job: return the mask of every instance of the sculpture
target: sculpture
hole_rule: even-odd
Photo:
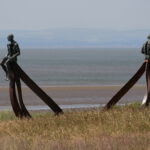
[[[1,65],[5,72],[6,72],[6,76],[7,80],[10,80],[9,89],[11,104],[14,112],[16,116],[20,118],[24,117],[31,118],[31,116],[24,104],[22,96],[22,92],[20,79],[38,96],[56,113],[54,114],[58,114],[63,113],[62,109],[52,100],[52,98],[47,95],[34,81],[29,78],[29,77],[21,68],[17,63],[17,56],[20,55],[20,50],[18,45],[13,39],[14,36],[12,34],[8,36],[8,41],[9,39],[10,43],[8,43],[8,53],[6,57],[2,60]],[[17,86],[17,87],[19,102],[16,95],[16,90],[15,86]]]
[[[143,106],[148,106],[150,101],[150,35],[146,38],[148,38],[148,40],[143,46],[141,51],[144,55],[145,53],[145,59],[143,64],[142,65],[132,78],[117,92],[106,105],[106,106],[103,108],[107,110],[111,108],[126,94],[132,87],[140,78],[144,73],[146,70],[146,80],[147,90],[143,100],[142,103]]]

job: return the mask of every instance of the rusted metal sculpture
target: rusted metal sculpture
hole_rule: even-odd
[[[35,82],[31,80],[27,74],[21,69],[17,63],[17,58],[20,54],[20,49],[18,43],[14,40],[14,36],[15,35],[11,34],[7,36],[8,41],[7,48],[8,48],[8,52],[7,54],[0,63],[0,64],[5,72],[6,74],[6,80],[10,80],[10,83],[9,88],[11,104],[14,112],[16,116],[22,118],[22,117],[26,117],[31,118],[31,116],[25,106],[23,101],[22,94],[20,78],[37,96],[38,96],[56,113],[54,114],[58,114],[63,112],[59,106],[38,86]],[[18,97],[17,99],[16,90],[15,86],[16,87],[17,85]],[[19,102],[18,100],[19,98]]]
[[[150,99],[150,60],[145,60],[141,67],[139,69],[133,77],[118,91],[111,99],[106,105],[104,109],[108,109],[107,110],[111,108],[126,94],[133,86],[140,78],[144,73],[146,70],[146,84],[147,86],[146,93],[142,102],[142,106],[146,106],[145,107],[149,105]]]
[[[140,78],[144,73],[146,70],[146,82],[147,88],[146,93],[142,102],[143,107],[144,106],[148,106],[150,101],[150,35],[148,35],[147,38],[148,39],[143,45],[141,51],[141,53],[145,55],[145,60],[141,67],[139,69],[133,77],[118,91],[107,104],[105,107],[105,109],[109,109],[117,103],[130,89]]]
[[[21,85],[19,77],[15,75],[15,74],[11,68],[10,73],[10,82],[9,89],[11,104],[14,112],[16,116],[22,118],[22,117],[26,117],[31,118],[31,116],[27,110],[23,102],[22,96]],[[18,101],[16,93],[16,88],[15,86],[17,85],[18,94],[19,102]]]
[[[22,117],[26,117],[31,118],[31,116],[25,106],[23,102],[22,94],[20,78],[37,96],[38,96],[56,113],[54,114],[58,114],[63,113],[62,109],[44,92],[34,81],[29,78],[29,77],[21,68],[16,62],[11,62],[10,65],[10,84],[9,88],[11,104],[14,112],[16,116],[22,118]],[[15,84],[17,87],[19,101],[19,103],[16,95],[16,91]]]
[[[17,58],[20,54],[20,49],[18,43],[14,40],[14,36],[15,35],[11,34],[9,36],[8,34],[7,40],[8,38],[8,42],[7,47],[8,51],[6,55],[2,60],[0,63],[0,66],[1,64],[3,70],[5,71],[6,75],[6,80],[9,80],[10,76],[10,62],[17,62]]]

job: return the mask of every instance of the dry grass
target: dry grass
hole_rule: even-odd
[[[79,110],[67,111],[64,115],[56,116],[50,113],[42,112],[44,113],[38,113],[36,112],[32,113],[33,119],[29,120],[25,119],[21,120],[15,118],[11,112],[0,112],[0,150],[64,150],[126,150],[148,150],[150,146],[150,108],[142,109],[138,106],[134,106],[116,107],[110,111],[94,110]]]

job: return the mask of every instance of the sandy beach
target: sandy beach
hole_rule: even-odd
[[[58,104],[61,105],[80,104],[106,104],[110,99],[122,86],[66,86],[48,87],[44,87],[43,85],[42,89]],[[120,103],[135,102],[142,101],[143,97],[144,96],[146,87],[142,85],[135,85],[120,101]],[[26,105],[45,105],[44,102],[37,97],[30,89],[24,86],[22,89],[23,91],[23,98]],[[8,87],[0,87],[0,106],[9,106],[10,104],[9,95],[9,91]]]

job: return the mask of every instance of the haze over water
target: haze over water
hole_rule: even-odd
[[[140,49],[128,48],[118,48],[116,49],[112,48],[106,49],[108,48],[90,48],[74,49],[69,48],[65,49],[21,49],[21,56],[19,56],[18,64],[22,67],[29,76],[40,85],[45,86],[69,86],[86,85],[90,86],[113,85],[118,85],[123,84],[131,78],[131,77],[137,70],[141,65],[143,63],[144,57],[140,52]],[[4,80],[5,76],[1,68],[0,70],[0,86],[6,85],[10,84]],[[145,77],[139,80],[138,84],[145,84]],[[7,50],[1,50],[1,59],[7,52]]]

